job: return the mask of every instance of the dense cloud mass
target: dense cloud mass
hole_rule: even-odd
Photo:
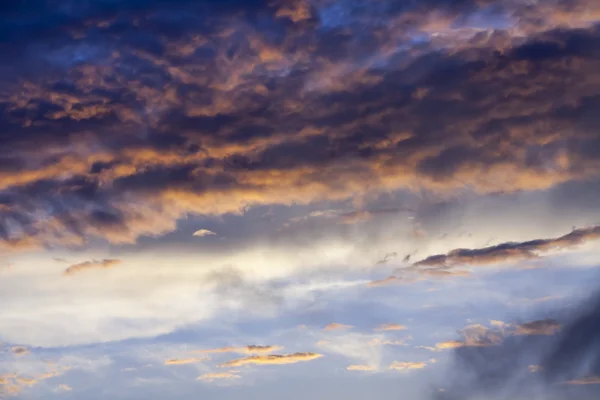
[[[517,335],[508,336],[490,346],[462,346],[454,349],[452,372],[442,384],[444,391],[438,392],[433,398],[443,400],[459,399],[464,400],[484,398],[489,399],[512,399],[521,397],[539,399],[597,399],[600,374],[600,337],[599,333],[600,313],[600,298],[597,294],[585,302],[555,311],[556,317],[563,325],[560,330],[552,328],[557,326],[558,321],[542,320],[517,326]]]
[[[177,221],[189,215],[218,215],[241,212],[248,206],[306,204],[320,200],[334,201],[403,189],[447,195],[463,192],[490,193],[545,189],[567,182],[598,178],[600,143],[597,132],[599,31],[600,5],[590,0],[560,0],[546,2],[443,0],[413,2],[378,0],[368,7],[352,0],[208,1],[126,1],[93,0],[81,2],[39,0],[5,2],[0,18],[0,124],[0,242],[4,250],[59,245],[80,246],[95,238],[115,243],[132,243],[143,235],[156,236],[175,230]],[[482,14],[501,22],[484,28],[477,21]],[[344,217],[348,223],[366,215],[359,213]]]

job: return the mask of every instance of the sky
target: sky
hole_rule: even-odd
[[[15,0],[0,4],[0,399],[145,399],[262,399],[567,400],[597,400],[600,392],[600,3],[593,0]]]

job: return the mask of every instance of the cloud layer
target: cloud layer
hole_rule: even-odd
[[[174,230],[177,222],[187,216],[238,213],[252,205],[288,205],[371,196],[397,190],[455,193],[463,192],[490,193],[546,189],[562,183],[598,177],[598,142],[595,132],[598,84],[598,6],[593,1],[538,2],[525,5],[515,1],[462,1],[455,4],[430,0],[404,5],[392,0],[382,0],[371,11],[341,0],[335,12],[327,1],[242,2],[228,1],[226,7],[207,1],[152,1],[115,8],[106,2],[90,1],[78,8],[50,6],[51,2],[40,0],[35,10],[16,6],[2,18],[1,49],[10,61],[1,63],[0,122],[0,239],[5,250],[56,245],[80,246],[99,238],[118,244],[135,242],[140,236],[158,236]],[[354,223],[372,217],[374,212],[361,210],[342,219]],[[19,21],[41,21],[37,29],[25,30]],[[330,17],[339,12],[349,17],[341,20]],[[490,21],[505,20],[500,27]]]

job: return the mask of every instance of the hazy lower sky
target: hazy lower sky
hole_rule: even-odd
[[[595,298],[600,272],[600,1],[582,0],[6,0],[0,8],[0,399],[182,399],[238,399],[591,400],[600,397],[600,305]]]

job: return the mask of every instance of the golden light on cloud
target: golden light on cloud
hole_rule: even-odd
[[[323,330],[326,331],[330,331],[349,330],[351,329],[355,326],[350,325],[347,325],[339,323],[330,323],[330,324],[326,326]]]
[[[116,259],[105,259],[100,261],[93,260],[80,263],[69,266],[64,272],[64,275],[71,276],[85,271],[97,269],[108,269],[120,264],[122,260]]]
[[[391,370],[410,370],[421,369],[426,368],[427,364],[423,362],[402,362],[394,361],[388,368]]]
[[[232,360],[219,365],[219,367],[235,367],[252,364],[261,365],[276,365],[291,364],[301,362],[314,360],[322,357],[322,355],[310,352],[306,353],[295,353],[280,355],[262,355]]]
[[[377,326],[379,327],[374,328],[375,331],[396,331],[405,330],[408,328],[404,325],[392,323],[386,323],[388,324],[384,324]]]
[[[65,384],[60,384],[58,387],[59,390],[64,391],[72,391],[72,389],[69,385]]]
[[[200,358],[195,358],[175,359],[170,359],[164,362],[164,365],[183,365],[192,364],[200,362],[209,360],[209,358],[207,357],[198,357]]]
[[[465,346],[465,343],[461,341],[451,340],[447,341],[436,343],[435,348],[441,350],[447,349],[451,349]]]

